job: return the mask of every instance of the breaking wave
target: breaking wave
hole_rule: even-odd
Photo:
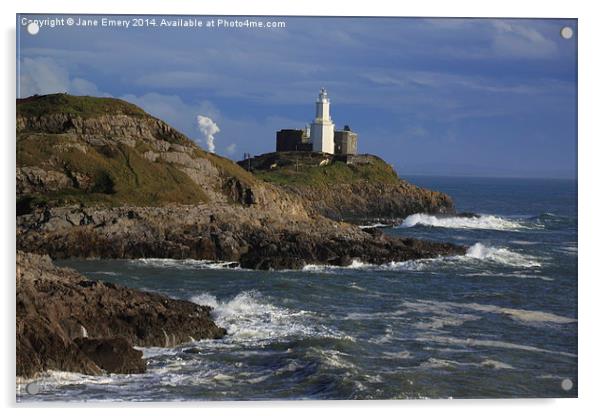
[[[129,260],[129,262],[139,265],[145,266],[184,270],[197,269],[240,269],[238,262],[214,261],[206,260],[184,259],[154,258],[144,258],[140,259]]]
[[[358,227],[362,229],[379,228],[387,228],[391,226],[391,224],[381,223],[379,222],[377,223],[365,225],[361,225]]]
[[[310,337],[329,337],[342,338],[343,334],[336,332],[318,323],[317,318],[310,312],[303,310],[297,311],[282,307],[275,306],[267,301],[260,292],[254,290],[250,291],[244,291],[229,300],[219,300],[213,295],[205,293],[191,297],[191,301],[200,305],[207,305],[213,308],[212,314],[217,324],[227,330],[227,334],[237,341],[270,342],[291,336]]]
[[[514,252],[506,248],[491,247],[480,243],[476,243],[467,249],[466,257],[471,258],[499,263],[509,266],[525,268],[530,268],[541,267],[541,263],[533,257]]]
[[[527,228],[519,222],[491,215],[483,215],[476,217],[461,217],[457,216],[441,217],[420,213],[408,216],[398,227],[403,228],[409,228],[417,226],[424,226],[448,228],[480,229],[513,231]]]
[[[365,263],[358,260],[353,260],[349,266],[318,265],[314,264],[306,265],[302,270],[306,272],[323,273],[330,274],[351,270],[374,271],[419,271],[439,266],[446,263],[455,264],[459,262],[473,261],[477,260],[479,261],[495,263],[516,268],[538,268],[542,266],[541,262],[535,257],[515,252],[503,247],[488,246],[481,243],[476,243],[468,248],[465,256],[445,256],[439,257],[379,264]],[[529,277],[539,277],[537,276],[526,276]],[[552,280],[550,279],[544,278],[544,280]]]

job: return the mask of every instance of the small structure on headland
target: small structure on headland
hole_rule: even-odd
[[[343,130],[335,131],[335,125],[330,115],[330,100],[324,87],[322,88],[316,102],[316,113],[314,121],[311,123],[311,127],[303,129],[284,129],[277,132],[276,141],[276,152],[301,151],[310,151],[335,155],[356,155],[358,137],[357,133],[353,132],[347,124]]]

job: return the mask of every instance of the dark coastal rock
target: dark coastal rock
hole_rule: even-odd
[[[481,217],[479,214],[471,212],[462,212],[451,215],[453,216],[465,218],[479,218]]]
[[[309,264],[349,265],[353,259],[375,264],[431,257],[464,254],[466,247],[449,244],[391,237],[376,229],[361,229],[350,224],[338,223],[319,217],[303,220],[274,222],[268,213],[257,223],[253,222],[255,213],[244,208],[223,207],[219,214],[200,206],[196,207],[143,208],[131,207],[125,208],[87,209],[79,207],[55,208],[18,217],[17,234],[18,249],[49,255],[55,258],[140,258],[159,257],[163,258],[216,260],[230,262],[230,265],[253,269],[299,269]],[[86,218],[85,222],[68,221],[67,218]]]
[[[88,280],[73,270],[54,266],[50,258],[29,253],[17,252],[16,315],[17,375],[28,377],[49,369],[78,372],[89,374],[100,374],[104,371],[129,373],[143,371],[144,364],[141,360],[141,354],[131,346],[151,346],[170,347],[193,340],[205,338],[222,338],[226,331],[216,325],[210,315],[211,308],[182,300],[171,299],[161,295],[134,290],[113,284]]]
[[[109,373],[118,373],[125,374],[144,373],[146,370],[146,362],[142,358],[142,352],[133,348],[131,344],[124,337],[116,337],[112,338],[103,338],[99,339],[79,338],[75,339],[74,342],[83,354],[90,359],[99,367]]]

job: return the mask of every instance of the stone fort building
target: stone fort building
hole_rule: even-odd
[[[358,135],[354,132],[346,125],[343,130],[335,131],[335,126],[330,116],[330,100],[325,89],[322,88],[316,102],[316,113],[315,118],[310,127],[305,129],[284,129],[277,132],[276,143],[276,152],[295,151],[309,151],[340,155],[357,155],[357,147]]]

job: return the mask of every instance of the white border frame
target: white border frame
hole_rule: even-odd
[[[250,414],[299,415],[309,412],[323,414],[342,411],[350,415],[358,415],[372,409],[384,414],[397,414],[403,410],[429,414],[462,415],[506,415],[510,412],[544,412],[551,415],[584,414],[599,411],[598,387],[601,383],[599,309],[601,289],[597,247],[599,243],[598,231],[602,231],[599,208],[602,204],[599,180],[602,136],[600,126],[600,76],[602,69],[599,43],[602,38],[602,18],[593,1],[583,2],[549,0],[545,2],[527,2],[523,0],[500,0],[496,2],[463,0],[426,0],[396,3],[378,0],[353,4],[349,1],[306,0],[295,3],[271,0],[203,2],[188,0],[150,0],[126,3],[122,0],[84,1],[55,0],[51,3],[43,0],[23,0],[10,4],[2,2],[3,44],[2,77],[4,96],[1,113],[3,124],[1,193],[5,202],[1,205],[3,222],[0,252],[4,272],[2,276],[4,302],[2,309],[5,332],[0,346],[3,365],[0,391],[6,406],[15,407],[14,356],[15,220],[15,143],[15,13],[175,14],[389,16],[578,18],[579,64],[578,164],[579,194],[579,399],[515,400],[393,401],[228,402],[199,402],[179,404],[141,404],[145,413],[162,414],[165,407],[177,407],[180,412],[194,414],[203,411],[220,414],[235,414],[242,411]],[[86,413],[103,414],[107,412],[98,405],[59,405],[70,409],[61,409],[52,403],[27,409],[32,412],[41,412],[36,407],[51,407],[49,413],[81,412],[80,407],[86,407]],[[133,404],[127,404],[122,408],[113,408],[111,412],[129,412]],[[101,406],[118,407],[118,403]]]

